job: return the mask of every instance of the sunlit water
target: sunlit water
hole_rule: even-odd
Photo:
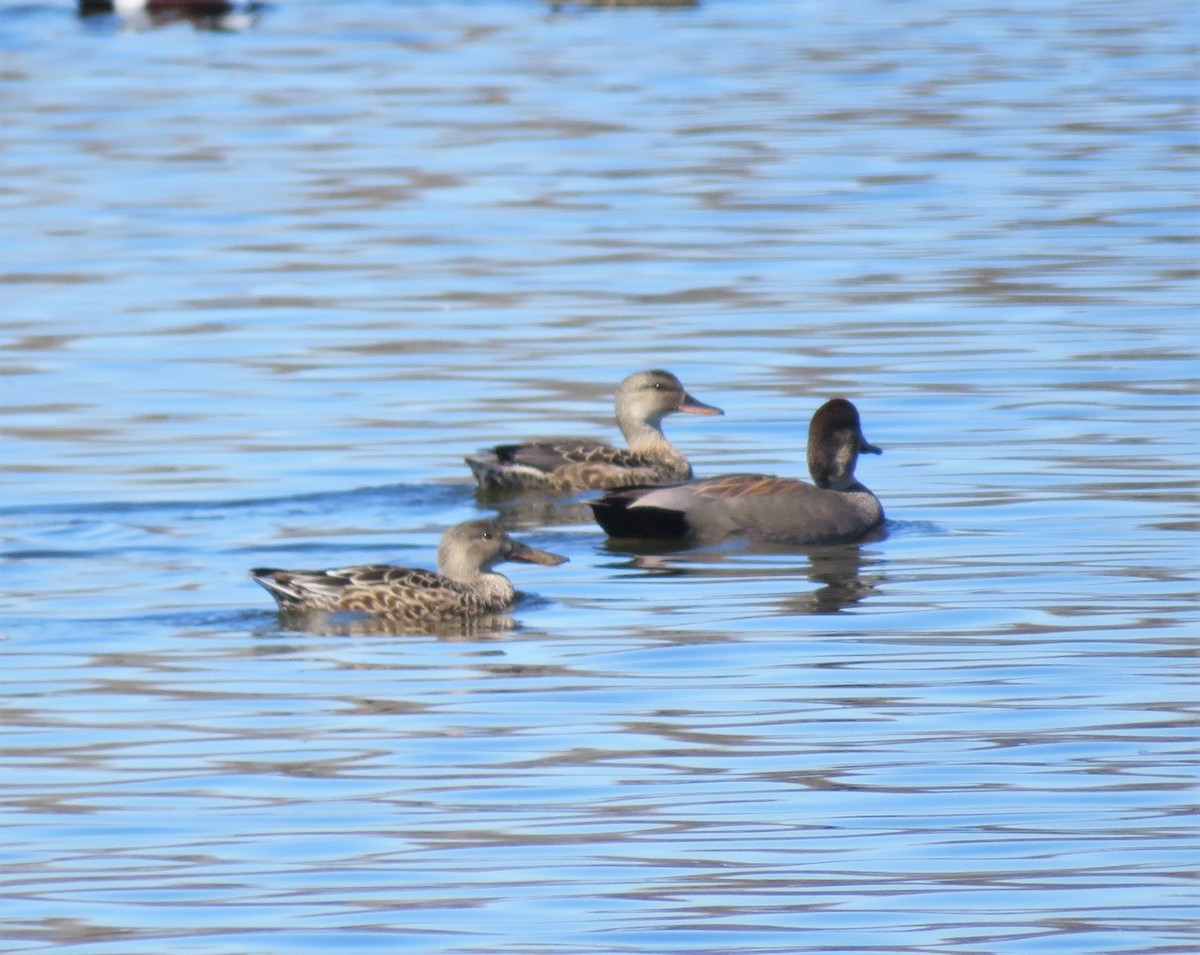
[[[1183,2],[962,5],[709,0],[693,9],[589,10],[524,2],[279,2],[248,31],[129,30],[108,19],[78,22],[68,4],[0,4],[0,293],[0,706],[0,949],[92,953],[941,953],[1178,952],[1195,945],[1197,528],[1195,7]],[[852,396],[883,455],[859,467],[891,517],[884,540],[805,553],[724,546],[668,554],[611,549],[595,527],[549,508],[505,509],[521,537],[571,557],[562,568],[510,567],[526,599],[504,620],[458,635],[288,630],[244,569],[389,560],[431,567],[441,529],[491,510],[476,502],[461,456],[494,441],[568,432],[612,438],[611,390],[629,370],[665,365],[725,418],[670,418],[667,429],[702,474],[751,469],[802,476],[807,416],[830,394]]]

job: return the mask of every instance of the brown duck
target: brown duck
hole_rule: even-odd
[[[475,476],[481,490],[507,492],[530,490],[569,492],[592,488],[615,488],[633,484],[654,485],[689,479],[693,471],[685,456],[671,444],[662,432],[662,418],[675,412],[705,415],[722,415],[722,410],[691,397],[675,375],[663,370],[648,370],[629,375],[618,387],[615,397],[616,421],[629,446],[625,449],[588,439],[567,439],[497,446],[465,459]]]
[[[498,563],[507,560],[554,566],[567,561],[567,557],[543,551],[514,540],[493,520],[473,520],[453,526],[444,533],[438,546],[437,571],[388,565],[361,565],[329,570],[282,570],[270,568],[254,568],[249,575],[272,594],[283,611],[355,611],[385,618],[403,620],[456,617],[495,612],[512,606],[516,594],[509,579],[491,569]]]
[[[708,541],[737,536],[760,542],[795,544],[829,544],[857,541],[883,522],[883,509],[875,495],[857,480],[854,473],[859,453],[883,453],[864,438],[857,409],[849,400],[833,398],[816,411],[810,424],[807,455],[813,483],[761,474],[731,474],[664,487],[634,487],[616,490],[591,503],[596,520],[610,536],[625,538],[678,539]]]

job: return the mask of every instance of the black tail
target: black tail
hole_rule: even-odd
[[[260,567],[251,569],[248,574],[254,581],[263,587],[274,597],[281,607],[293,606],[300,602],[296,592],[288,586],[286,578],[290,577],[290,573],[281,569]]]
[[[679,511],[647,506],[630,507],[641,498],[641,493],[653,488],[633,487],[612,491],[595,501],[589,502],[597,522],[610,537],[670,540],[684,539],[690,532],[684,514]]]

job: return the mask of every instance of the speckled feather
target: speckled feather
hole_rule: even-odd
[[[482,486],[510,487],[516,484],[527,488],[540,487],[566,492],[588,489],[609,489],[634,483],[657,484],[690,479],[693,470],[684,456],[677,452],[654,457],[596,442],[540,443],[502,446],[494,448],[498,464],[506,466],[486,473],[480,480]]]
[[[462,584],[425,569],[385,565],[361,565],[343,568],[317,571],[255,570],[252,577],[278,598],[281,607],[333,612],[352,611],[393,618],[446,617],[490,612],[505,609],[511,604],[511,595],[483,595]]]

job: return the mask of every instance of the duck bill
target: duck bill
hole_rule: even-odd
[[[880,455],[883,453],[882,449],[868,442],[864,439],[860,439],[860,444],[859,449],[860,453],[866,453]]]
[[[541,550],[519,542],[514,541],[512,549],[507,555],[507,560],[528,563],[532,563],[547,566],[556,566],[568,561],[568,557]]]
[[[711,416],[724,414],[723,410],[698,400],[686,392],[683,397],[676,410],[683,413]]]

